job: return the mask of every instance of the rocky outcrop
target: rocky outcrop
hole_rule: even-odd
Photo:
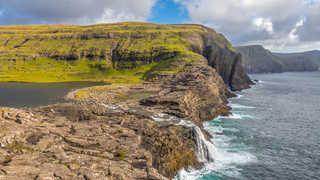
[[[203,59],[175,75],[166,79],[164,79],[161,85],[161,90],[158,95],[147,98],[140,101],[141,105],[154,109],[158,109],[165,113],[184,119],[190,119],[199,126],[202,126],[202,121],[210,120],[222,114],[227,114],[230,109],[226,106],[228,97],[232,95],[227,89],[222,79],[216,71],[216,70],[208,66],[206,60]]]
[[[22,26],[16,27],[15,31],[8,33],[11,27],[3,26],[4,31],[0,35],[0,48],[4,50],[0,55],[0,69],[6,76],[0,78],[1,81],[38,82],[61,82],[78,80],[85,81],[102,81],[115,82],[120,73],[123,79],[130,81],[133,79],[136,82],[142,79],[145,81],[153,81],[169,74],[176,73],[183,69],[184,65],[205,57],[209,65],[216,69],[226,84],[233,90],[240,90],[246,88],[252,83],[244,71],[241,66],[241,57],[223,35],[216,32],[212,29],[199,25],[161,25],[146,23],[118,23],[114,24],[108,24],[87,26],[45,25],[37,26],[37,32],[30,26]],[[44,68],[47,76],[39,76],[42,72]],[[14,71],[7,70],[12,68]],[[107,76],[100,75],[105,73]]]
[[[269,51],[258,45],[254,45],[252,46],[244,46],[236,47],[237,51],[242,54],[243,60],[243,64],[242,64],[246,72],[251,73],[279,73],[283,72],[283,65],[277,57],[275,56]]]
[[[204,34],[185,34],[184,36],[187,41],[191,43],[193,51],[198,53],[205,57],[208,63],[211,67],[215,68],[226,84],[230,88],[235,91],[249,88],[253,84],[247,74],[244,70],[242,66],[242,58],[240,54],[234,51],[232,46],[225,37],[221,34],[216,33],[213,29],[207,28],[208,33]]]
[[[240,90],[248,88],[252,83],[250,79],[247,75],[242,66],[242,59],[241,55],[229,48],[225,45],[224,47],[219,46],[213,42],[214,37],[210,34],[206,34],[205,37],[204,45],[203,54],[207,59],[209,64],[210,65],[216,69],[217,71],[221,76],[226,84],[233,90]],[[225,41],[227,41],[224,37]]]
[[[198,168],[205,162],[213,161],[214,157],[208,148],[208,135],[202,130],[202,122],[229,113],[228,98],[234,95],[226,88],[233,90],[241,90],[250,86],[251,82],[241,65],[241,55],[235,52],[229,42],[220,34],[211,29],[196,25],[159,25],[132,23],[115,24],[90,27],[81,27],[79,31],[71,28],[75,32],[68,34],[59,34],[53,37],[47,36],[39,41],[38,36],[33,36],[21,45],[25,47],[34,43],[48,43],[48,51],[52,44],[65,40],[63,45],[67,47],[71,46],[72,57],[66,56],[64,49],[54,49],[54,56],[44,56],[53,60],[66,60],[71,70],[82,52],[86,51],[88,46],[94,46],[91,52],[82,54],[91,61],[84,60],[80,62],[81,70],[87,69],[86,63],[95,68],[92,72],[100,71],[108,75],[114,72],[130,72],[132,76],[141,75],[145,81],[131,85],[110,85],[81,89],[70,93],[65,97],[72,102],[42,107],[16,109],[0,108],[0,178],[12,180],[24,178],[25,179],[108,179],[112,180],[133,179],[171,179],[180,169],[189,167]],[[76,48],[76,41],[81,41],[81,47]],[[106,58],[104,63],[100,63],[101,59]],[[37,61],[38,55],[32,60]],[[72,77],[77,76],[73,71]],[[102,32],[100,26],[105,27]],[[10,53],[12,49],[6,49]]]
[[[319,69],[319,65],[317,63],[318,59],[320,59],[320,55],[317,57],[317,51],[306,52],[302,53],[273,53],[265,49],[261,46],[257,45],[251,46],[244,46],[236,47],[237,51],[241,53],[243,57],[243,66],[247,73],[278,73],[282,72],[301,71],[316,71]]]
[[[202,126],[202,121],[212,119],[219,115],[228,113],[227,100],[232,94],[227,89],[223,80],[213,67],[208,66],[207,59],[203,58],[186,66],[182,72],[165,77],[157,82],[147,83],[131,86],[118,86],[110,85],[84,89],[72,92],[66,97],[77,101],[73,103],[58,104],[49,106],[23,109],[16,109],[0,108],[0,119],[1,138],[0,147],[0,177],[11,180],[18,179],[22,176],[26,179],[112,179],[116,180],[127,179],[170,179],[181,169],[187,167],[201,167],[202,163],[197,156],[197,141],[199,141],[199,129],[195,130],[195,125]]]
[[[226,49],[223,49],[213,45],[211,45],[206,47],[204,51],[204,55],[208,60],[209,65],[210,65],[216,69],[217,71],[221,76],[226,84],[233,90],[240,90],[248,88],[252,83],[250,79],[247,75],[242,66],[242,59],[241,55],[231,51],[227,51]]]
[[[101,105],[75,104],[59,104],[51,106],[26,110],[10,109],[3,109],[0,118],[1,137],[0,160],[0,179],[12,180],[17,179],[56,179],[104,179],[117,180],[140,179],[167,179],[173,177],[180,168],[188,166],[196,166],[195,143],[192,137],[192,129],[179,126],[161,125],[147,116],[130,112],[111,110]]]

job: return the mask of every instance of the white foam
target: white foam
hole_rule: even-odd
[[[224,119],[242,119],[243,117],[243,115],[235,113],[230,114],[232,115],[226,116],[222,116],[216,117],[218,118],[213,121]]]
[[[248,163],[253,162],[256,158],[249,153],[232,153],[224,151],[221,151],[221,149],[218,149],[218,153],[215,157],[215,161],[210,163],[205,164],[205,165],[206,166],[201,169],[197,170],[192,170],[194,169],[188,170],[184,169],[180,170],[174,179],[175,180],[196,180],[202,177],[203,175],[208,174],[214,174],[214,172],[219,172],[219,174],[222,174],[229,177],[235,177],[233,178],[240,177],[241,175],[241,169],[237,168],[237,165],[247,164]]]
[[[241,115],[243,119],[244,118],[254,119],[256,118],[250,115]]]
[[[196,154],[199,162],[205,163],[205,166],[201,169],[197,170],[191,169],[183,169],[179,171],[174,180],[195,180],[200,178],[206,174],[211,174],[215,172],[223,173],[225,175],[229,177],[236,177],[241,175],[241,170],[237,168],[237,165],[245,164],[251,162],[255,161],[255,157],[248,152],[242,149],[232,149],[231,142],[235,137],[230,137],[223,134],[224,131],[238,132],[239,130],[235,128],[231,127],[226,128],[220,125],[216,125],[208,122],[204,123],[205,130],[209,132],[214,138],[210,141],[207,140],[199,127],[194,124],[193,122],[182,119],[166,114],[159,113],[154,115],[152,119],[156,121],[171,123],[177,125],[188,127],[192,127],[193,129],[197,146],[197,150]],[[217,122],[222,122],[226,119],[241,119],[246,116],[234,112],[231,116],[220,116],[214,120]],[[239,105],[237,105],[242,107],[251,108],[250,107]]]
[[[224,129],[220,126],[215,127],[217,128],[213,128],[209,130],[209,133],[218,134],[224,133],[223,132]]]
[[[232,114],[227,117],[227,118],[234,119],[242,119],[242,116],[239,114],[232,113]]]
[[[201,177],[199,174],[199,171],[190,169],[191,170],[181,169],[174,178],[173,180],[195,180]]]
[[[219,129],[223,131],[228,131],[239,132],[239,130],[235,128],[227,128],[219,127],[212,125],[207,122],[207,123],[204,124],[205,130],[206,130],[213,136],[212,141],[217,149],[219,156],[215,160],[223,166],[221,167],[226,167],[227,165],[236,164],[245,164],[250,162],[254,162],[256,159],[256,157],[249,153],[240,149],[236,150],[230,151],[231,146],[232,147],[230,142],[233,138],[220,133],[220,134],[215,133],[215,129]]]
[[[245,118],[250,119],[256,119],[256,117],[246,114],[243,113],[245,112],[239,111],[232,111],[232,115],[225,118],[237,119],[241,119]]]
[[[232,149],[231,140],[234,138],[224,135],[223,132],[225,130],[232,130],[239,131],[238,129],[232,128],[224,128],[221,126],[217,126],[211,123],[208,122],[204,123],[205,130],[209,132],[213,137],[210,143],[206,146],[213,149],[212,154],[214,161],[207,162],[203,168],[198,170],[188,170],[184,169],[180,170],[174,180],[195,180],[200,178],[206,174],[213,174],[214,172],[218,172],[228,177],[232,177],[236,178],[241,176],[241,169],[237,168],[237,166],[254,162],[257,160],[256,157],[249,152],[246,151],[246,149]],[[224,118],[219,117],[215,120],[221,121]],[[200,154],[199,157],[202,158],[206,154]],[[200,135],[200,139],[205,138]],[[201,140],[202,142],[207,140]]]
[[[230,104],[230,106],[234,109],[254,109],[257,107],[248,106],[237,104]]]
[[[235,94],[238,96],[231,98],[234,99],[239,99],[245,96],[240,94],[239,94]]]

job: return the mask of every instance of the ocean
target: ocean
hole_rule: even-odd
[[[211,141],[215,149],[214,162],[208,163],[202,170],[192,170],[191,172],[181,171],[179,175],[176,179],[191,180],[195,179],[198,180],[315,180],[320,179],[320,72],[307,72],[303,73],[261,74],[250,76],[260,81],[250,89],[237,93],[238,97],[230,99],[230,103],[233,115],[226,117],[219,117],[209,122],[204,123],[205,128],[212,136]]]

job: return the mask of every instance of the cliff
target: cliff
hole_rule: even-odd
[[[230,43],[220,34],[211,29],[197,25],[160,25],[144,23],[118,23],[87,26],[51,25],[23,26],[0,26],[0,81],[46,82],[77,81],[102,81],[114,83],[139,83],[146,80],[151,81],[163,76],[176,73],[183,69],[184,65],[205,56],[209,62],[218,72],[233,90],[239,90],[249,87],[250,81],[248,77],[241,68],[241,58],[233,49]]]
[[[251,73],[269,73],[267,72],[274,73],[278,73],[283,72],[283,65],[280,60],[269,51],[258,45],[253,45],[255,46],[244,46],[236,47],[237,51],[241,53],[243,57],[243,66],[246,72]]]
[[[0,146],[0,178],[9,179],[18,179],[22,176],[26,179],[46,179],[50,178],[69,179],[104,179],[125,180],[147,179],[164,180],[173,178],[179,169],[189,167],[198,168],[202,166],[204,162],[214,160],[207,156],[202,159],[198,156],[199,132],[197,128],[202,126],[202,121],[210,120],[219,115],[224,115],[228,113],[227,98],[232,95],[227,89],[220,75],[202,59],[191,64],[177,74],[169,75],[159,81],[128,86],[110,85],[81,89],[70,93],[67,98],[74,102],[41,107],[18,109],[0,108]]]
[[[295,53],[274,53],[275,56],[278,57],[285,66],[284,70],[287,71],[316,71],[319,69],[320,63],[320,51],[307,51],[309,52]]]
[[[318,63],[320,67],[320,50],[312,50],[314,51],[309,51],[301,53],[305,56],[306,56],[311,59]],[[300,54],[298,53],[292,53],[295,54]]]
[[[228,100],[233,94],[227,89],[228,85],[233,91],[248,88],[251,82],[241,66],[241,55],[236,53],[230,44],[223,36],[208,28],[196,25],[158,25],[142,23],[122,23],[105,25],[83,26],[48,25],[44,26],[5,26],[0,28],[0,36],[3,43],[1,47],[0,76],[1,81],[49,82],[68,81],[109,81],[109,85],[80,89],[70,93],[65,97],[72,102],[40,107],[18,109],[0,108],[0,178],[9,179],[18,179],[22,176],[26,179],[107,179],[115,180],[144,179],[166,180],[173,178],[180,169],[189,167],[200,168],[203,164],[215,160],[210,154],[208,147],[204,147],[203,138],[209,137],[202,128],[202,122],[229,113]]]
[[[273,53],[265,49],[261,46],[257,45],[251,46],[244,46],[236,47],[237,51],[243,55],[243,66],[247,73],[277,73],[281,72],[302,71],[316,71],[319,69],[319,65],[317,63],[318,60],[317,51],[306,52],[302,53]]]

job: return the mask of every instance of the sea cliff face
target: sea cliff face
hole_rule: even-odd
[[[319,70],[320,64],[320,53],[316,51],[309,51],[311,52],[297,53],[273,53],[275,56],[279,58],[284,65],[284,71],[315,71]]]
[[[296,71],[317,71],[319,68],[318,62],[320,58],[320,56],[317,57],[317,51],[306,52],[302,53],[273,53],[265,49],[261,46],[257,45],[251,46],[244,46],[236,47],[237,51],[242,54],[243,58],[243,66],[246,72],[251,73],[276,73]]]
[[[280,60],[269,51],[265,49],[261,46],[257,45],[258,46],[244,46],[236,47],[237,51],[242,54],[243,58],[243,66],[246,72],[251,73],[278,73],[283,72],[283,65]]]
[[[185,36],[185,37],[191,44],[194,52],[196,52],[200,54],[206,58],[210,66],[216,69],[216,70],[220,75],[223,79],[226,84],[233,90],[240,90],[248,88],[252,83],[250,79],[247,75],[242,66],[242,59],[241,54],[237,53],[228,41],[222,34],[218,34],[212,29],[206,28],[209,33],[203,34],[196,34]]]
[[[207,134],[202,128],[202,122],[229,113],[228,100],[233,94],[227,89],[228,85],[233,91],[248,88],[251,82],[241,65],[241,56],[235,52],[230,44],[223,36],[208,28],[196,25],[158,25],[142,23],[123,23],[119,24],[87,26],[83,27],[75,26],[58,27],[54,26],[1,27],[0,39],[4,40],[1,49],[1,79],[32,82],[51,82],[77,80],[92,80],[109,82],[110,85],[82,89],[69,93],[65,98],[73,102],[41,107],[17,109],[0,108],[0,178],[11,179],[19,179],[23,176],[27,179],[112,179],[116,180],[139,179],[172,179],[180,169],[189,167],[200,168],[204,162],[212,161],[208,148],[203,147]]]
[[[214,159],[198,159],[199,130],[202,126],[202,121],[211,119],[219,115],[228,114],[227,99],[232,95],[227,89],[221,77],[212,67],[208,66],[206,60],[202,59],[193,64],[188,65],[184,70],[174,75],[170,75],[160,81],[130,86],[124,86],[110,85],[78,90],[69,94],[67,98],[76,102],[34,108],[20,109],[1,108],[0,124],[1,132],[1,143],[0,176],[9,179],[17,179],[22,176],[27,179],[59,177],[63,179],[99,179],[103,178],[112,179],[171,179],[180,169],[188,167],[198,168],[202,166],[203,161],[210,161]],[[203,131],[201,137],[206,137],[206,133]]]
[[[151,81],[168,74],[173,74],[183,69],[184,65],[205,56],[210,65],[214,67],[222,77],[227,85],[236,90],[249,87],[250,81],[240,66],[241,58],[233,49],[230,43],[220,34],[211,29],[197,25],[160,25],[144,23],[117,23],[115,24],[108,24],[85,26],[52,25],[28,26],[0,26],[0,35],[0,81],[46,82],[77,81],[104,81],[114,83],[139,83],[145,80]]]

